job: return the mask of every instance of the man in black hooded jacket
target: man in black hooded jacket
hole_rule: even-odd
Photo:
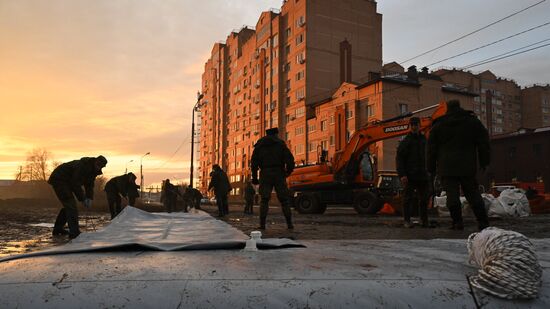
[[[429,178],[426,169],[426,158],[425,154],[426,150],[426,139],[423,133],[419,131],[420,125],[420,119],[417,117],[412,117],[409,122],[411,132],[405,136],[398,146],[396,160],[398,174],[405,190],[403,202],[404,226],[408,228],[413,227],[411,220],[411,214],[415,206],[419,206],[419,211],[422,222],[422,227],[429,227],[427,214],[428,192],[428,184]]]
[[[129,205],[134,205],[137,188],[138,186],[134,183],[137,178],[134,173],[130,173],[115,177],[111,179],[107,182],[105,186],[105,190],[110,211],[111,215],[111,220],[118,215],[121,211],[121,196],[128,200]]]
[[[283,140],[278,137],[278,128],[266,129],[266,136],[262,137],[255,145],[251,159],[252,179],[252,184],[259,184],[259,193],[261,197],[260,208],[260,229],[265,229],[268,210],[268,204],[274,187],[278,199],[281,204],[282,208],[287,224],[288,229],[293,229],[291,217],[291,197],[286,182],[286,177],[292,173],[295,165],[293,156]],[[260,177],[258,180],[258,169],[260,169]]]
[[[232,188],[227,175],[223,170],[218,164],[214,164],[212,172],[210,173],[211,179],[208,190],[214,189],[215,195],[219,213],[218,216],[223,217],[229,214],[228,201],[228,195]]]
[[[69,234],[70,239],[77,237],[80,233],[78,222],[78,212],[75,198],[82,203],[87,208],[91,207],[94,191],[94,183],[97,176],[102,174],[102,168],[106,166],[107,160],[103,155],[96,157],[84,157],[80,159],[64,163],[55,168],[49,178],[48,182],[53,188],[57,197],[61,202],[63,206],[58,215],[55,222],[53,232],[54,236],[58,235]],[[63,228],[67,222],[69,229],[68,232]]]
[[[446,204],[450,212],[453,221],[451,229],[464,230],[462,215],[461,203],[459,198],[461,188],[477,219],[479,231],[483,229],[489,225],[488,218],[483,201],[480,194],[476,177],[478,162],[480,167],[483,171],[490,163],[490,151],[489,136],[487,130],[473,112],[462,109],[458,100],[447,101],[447,110],[446,115],[438,119],[433,126],[428,139],[428,152],[427,159],[428,171],[433,174],[437,171],[440,177],[447,196]]]

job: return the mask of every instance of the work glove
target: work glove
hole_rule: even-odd
[[[92,199],[88,199],[88,198],[84,200],[83,203],[84,207],[87,208],[91,208],[92,203]]]
[[[252,184],[257,185],[259,184],[259,181],[257,177],[253,177],[252,180]]]

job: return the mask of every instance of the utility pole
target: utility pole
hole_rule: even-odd
[[[200,101],[203,97],[202,93],[198,92],[197,95],[197,101],[193,108],[192,115],[192,121],[191,142],[191,153],[190,180],[189,187],[193,189],[193,180],[194,160],[194,145],[195,125],[195,111],[199,109],[200,107]]]
[[[140,185],[140,189],[142,193],[144,189],[144,183],[143,168],[142,161],[144,157],[150,154],[150,152],[148,152],[142,156],[140,160],[140,178],[141,180]]]

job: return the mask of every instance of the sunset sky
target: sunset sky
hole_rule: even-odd
[[[143,0],[0,0],[0,179],[13,179],[19,165],[23,164],[27,153],[34,148],[44,148],[50,151],[56,161],[66,161],[86,156],[106,155],[109,162],[104,172],[108,177],[123,174],[127,161],[129,170],[138,173],[141,155],[151,152],[143,161],[146,184],[157,183],[164,178],[189,181],[191,112],[196,99],[203,67],[215,42],[224,41],[230,31],[245,25],[255,25],[261,11],[280,7],[282,1],[252,0],[161,1]],[[490,0],[482,1],[425,0],[419,1],[379,0],[378,11],[383,14],[383,47],[384,62],[401,61],[469,32],[539,1]],[[422,66],[549,21],[550,3],[545,2],[485,31],[404,65]],[[515,79],[521,85],[550,82],[550,47],[472,69],[478,71],[490,69],[499,76]],[[482,59],[550,37],[550,26],[546,26],[485,50],[445,62],[430,69],[444,65],[460,67]]]

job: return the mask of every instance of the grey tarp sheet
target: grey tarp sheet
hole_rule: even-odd
[[[162,251],[191,250],[236,249],[242,249],[249,237],[239,230],[219,220],[200,210],[194,210],[188,213],[179,212],[175,213],[149,213],[133,207],[125,207],[123,211],[107,226],[93,233],[84,233],[64,246],[60,246],[45,250],[2,258],[0,262],[9,260],[36,256],[110,250],[129,248],[138,248]],[[265,239],[258,247],[262,249],[290,247],[300,247],[301,245],[289,239]]]
[[[0,308],[242,308],[475,308],[475,303],[465,276],[476,273],[477,269],[467,264],[466,240],[430,240],[336,240],[300,241],[308,248],[298,248],[249,252],[242,250],[133,251],[101,252],[46,256],[8,261],[0,264]],[[475,298],[483,308],[550,308],[550,277],[547,270],[550,265],[550,239],[534,239],[534,244],[544,271],[540,297],[530,301],[505,301],[475,291]]]

